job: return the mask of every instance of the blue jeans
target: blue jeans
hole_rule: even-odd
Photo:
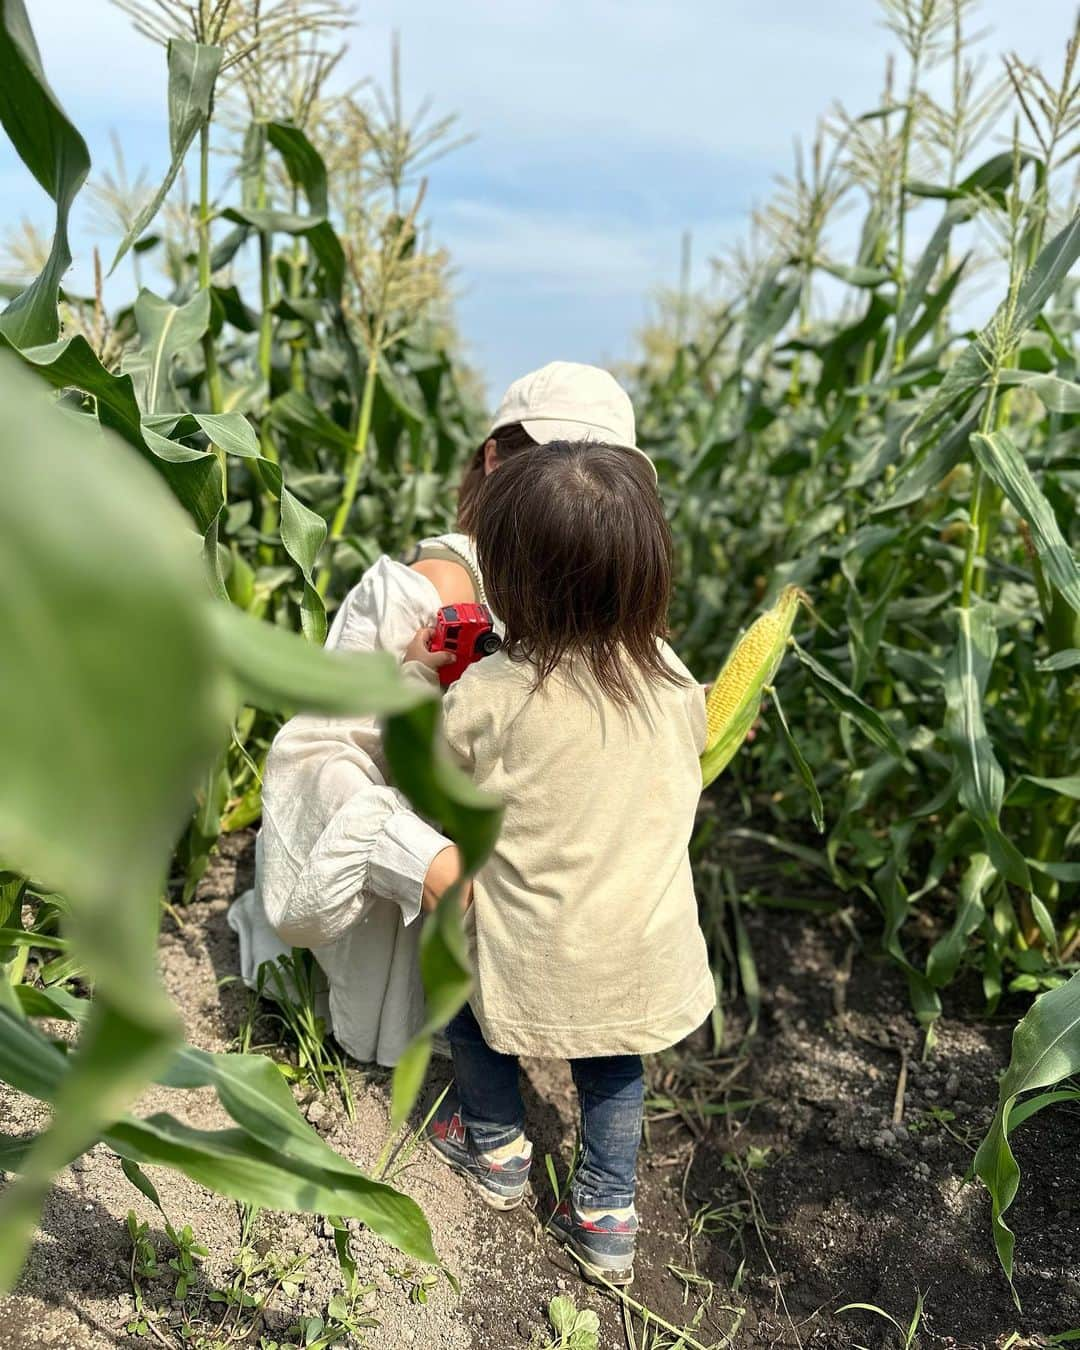
[[[643,1109],[643,1070],[640,1055],[623,1055],[572,1059],[570,1065],[580,1102],[582,1155],[571,1186],[575,1205],[590,1208],[621,1208],[634,1203],[636,1157],[641,1137]],[[512,1142],[523,1131],[525,1114],[519,1083],[518,1057],[493,1051],[487,1044],[470,1007],[466,1004],[445,1029],[451,1048],[462,1120],[479,1150],[491,1150]]]

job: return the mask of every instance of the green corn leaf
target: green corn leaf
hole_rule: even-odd
[[[903,302],[897,314],[886,360],[887,364],[891,365],[892,352],[898,339],[907,335],[930,287],[938,273],[942,258],[946,255],[954,228],[968,220],[975,209],[969,202],[955,202],[949,204],[916,265],[904,294]],[[955,288],[960,269],[956,269],[952,284]]]
[[[124,372],[132,376],[140,405],[147,414],[158,414],[183,410],[171,377],[175,358],[197,344],[209,326],[211,314],[211,299],[208,291],[198,291],[182,306],[174,305],[143,288],[133,307],[141,341],[138,351],[124,358]]]
[[[219,413],[196,413],[192,415],[198,426],[215,446],[230,454],[245,458],[258,459],[261,455],[258,439],[250,423],[244,415],[238,412]]]
[[[1071,775],[1052,777],[1044,777],[1027,775],[1026,780],[1053,793],[1069,797],[1075,800],[1080,800],[1080,775]]]
[[[1032,1116],[1050,1106],[1065,1102],[1080,1102],[1080,1089],[1062,1089],[1039,1094],[1015,1105],[1009,1113],[1008,1131],[1010,1135]]]
[[[909,434],[924,433],[947,412],[954,417],[963,410],[975,390],[985,383],[993,362],[991,355],[995,348],[994,333],[1007,324],[1011,346],[1015,348],[1065,279],[1080,254],[1080,213],[1046,244],[1020,284],[1014,302],[1004,301],[988,324],[949,368],[944,379],[916,420]]]
[[[406,1048],[395,1067],[392,1084],[391,1129],[397,1129],[404,1123],[418,1096],[430,1061],[432,1038],[464,1005],[472,988],[473,977],[464,939],[458,887],[454,886],[444,893],[433,915],[426,921],[420,943],[420,967],[426,1002],[425,1023]]]
[[[820,258],[815,260],[814,265],[817,269],[825,272],[856,287],[871,289],[890,282],[894,279],[891,271],[885,269],[855,265],[845,265]]]
[[[201,602],[202,584],[186,518],[146,465],[89,421],[68,417],[49,405],[45,390],[0,352],[0,396],[6,409],[0,440],[5,482],[0,498],[0,625],[21,659],[0,664],[0,742],[21,771],[0,781],[0,855],[80,903],[72,906],[69,937],[79,935],[81,955],[96,982],[132,1011],[156,998],[156,900],[169,852],[189,809],[190,792],[227,729],[228,694]]]
[[[230,606],[208,600],[209,618],[218,635],[221,654],[236,684],[236,700],[289,714],[299,708],[335,715],[392,714],[412,710],[421,704],[437,713],[437,704],[423,691],[402,681],[395,660],[387,653],[324,652],[273,625],[266,624]],[[413,771],[418,777],[423,771],[418,767]]]
[[[274,427],[287,434],[298,436],[314,448],[325,446],[332,448],[343,454],[350,454],[353,449],[353,436],[323,413],[308,396],[298,391],[290,390],[273,401],[270,414]]]
[[[266,124],[267,139],[281,156],[292,183],[303,191],[313,215],[323,217],[329,216],[329,206],[326,165],[318,151],[301,128],[290,123],[271,121]]]
[[[292,1155],[281,1154],[252,1138],[241,1129],[198,1130],[162,1113],[141,1120],[126,1118],[115,1123],[103,1136],[105,1142],[119,1154],[142,1166],[156,1164],[175,1168],[199,1184],[218,1193],[261,1207],[358,1218],[413,1259],[432,1264],[437,1261],[426,1220],[415,1202],[384,1183],[374,1181],[355,1169],[351,1176],[340,1170],[331,1171]]]
[[[1070,648],[1055,653],[1041,661],[1036,662],[1036,670],[1045,673],[1055,673],[1071,669],[1080,666],[1080,648]]]
[[[921,449],[907,455],[889,486],[888,494],[870,508],[871,515],[897,510],[923,500],[967,455],[972,434],[976,431],[979,423],[979,415],[977,411],[966,419],[961,420],[938,440],[929,440]]]
[[[917,196],[956,200],[973,197],[978,199],[987,194],[999,193],[1013,181],[1015,169],[1023,167],[1034,158],[1030,153],[1022,152],[1016,157],[1011,149],[997,153],[970,173],[959,183],[953,186],[932,184],[910,179],[905,185],[905,191]]]
[[[1016,510],[1028,523],[1044,572],[1075,613],[1080,614],[1080,568],[1059,526],[1053,509],[1035,481],[1022,455],[1007,433],[1002,430],[985,435],[977,434],[972,437],[972,447],[983,469],[1006,495]]]
[[[384,729],[384,748],[394,781],[420,813],[437,822],[461,849],[466,872],[471,875],[491,851],[498,834],[502,812],[497,800],[475,788],[469,779],[445,755],[437,753],[439,704],[431,698],[421,698],[389,718]]]
[[[739,364],[743,365],[762,344],[779,334],[796,310],[802,287],[801,278],[783,281],[784,266],[782,265],[771,270],[750,301],[745,318],[739,353]]]
[[[970,938],[978,929],[985,918],[984,893],[997,874],[987,853],[976,853],[971,857],[960,884],[959,904],[952,924],[948,932],[934,943],[927,957],[926,968],[927,977],[936,988],[943,988],[951,982],[960,966]]]
[[[73,1119],[98,1123],[92,1143],[99,1137],[130,1163],[172,1165],[208,1188],[243,1201],[305,1212],[336,1213],[358,1218],[405,1253],[420,1261],[435,1262],[428,1226],[416,1203],[384,1184],[373,1181],[328,1146],[303,1119],[281,1074],[274,1062],[260,1055],[213,1054],[183,1045],[156,1076],[162,1085],[183,1090],[210,1086],[239,1129],[209,1132],[195,1131],[165,1114],[142,1121],[105,1111],[70,1110]],[[74,1083],[71,1060],[33,1028],[0,1010],[0,1080],[43,1101],[59,1101]],[[114,1057],[134,1052],[134,1046],[127,1038],[109,1048]],[[18,1162],[21,1171],[29,1156],[23,1147]],[[73,1142],[69,1147],[73,1157],[84,1149]]]
[[[1028,370],[1016,369],[1007,369],[1000,372],[999,382],[1004,385],[1020,386],[1036,394],[1049,412],[1068,414],[1080,413],[1080,384],[1057,376]]]
[[[902,760],[906,757],[903,748],[892,731],[877,711],[864,702],[858,695],[833,672],[825,667],[796,642],[792,642],[793,648],[798,659],[808,671],[816,687],[841,713],[852,719],[872,742]]]
[[[68,340],[18,351],[22,359],[54,388],[78,387],[94,397],[99,422],[122,436],[164,477],[178,500],[191,515],[200,533],[205,535],[217,519],[223,502],[219,466],[213,454],[184,447],[168,439],[181,423],[175,414],[143,418],[130,374],[115,375],[104,368],[82,335]],[[197,423],[191,419],[185,435],[196,429]],[[6,345],[0,333],[0,348]]]
[[[138,214],[121,242],[111,266],[111,272],[152,222],[176,179],[195,137],[210,119],[215,86],[224,53],[220,47],[174,38],[169,41],[167,60],[169,77],[168,86],[169,127],[171,159],[164,179],[155,193]]]
[[[62,276],[72,261],[67,228],[71,207],[90,170],[90,156],[83,138],[68,119],[47,82],[23,0],[0,0],[0,119],[18,155],[56,205],[55,226],[49,255],[44,269],[28,288],[17,295],[0,316],[0,330],[16,348],[52,342],[60,332],[57,303]]]
[[[320,216],[309,217],[289,212],[255,208],[229,208],[223,213],[225,217],[237,224],[265,234],[281,233],[305,237],[322,268],[326,282],[325,293],[330,300],[340,301],[345,275],[345,256],[341,243],[335,231],[326,219]]]
[[[1002,1268],[1012,1284],[1015,1238],[1003,1217],[1013,1202],[1019,1186],[1020,1172],[1008,1140],[1012,1110],[1022,1093],[1051,1086],[1080,1071],[1080,973],[1065,984],[1038,997],[1013,1032],[1011,1062],[1000,1083],[998,1107],[993,1122],[976,1155],[974,1169],[990,1191],[994,1242]]]
[[[930,979],[910,961],[902,945],[901,935],[911,911],[910,898],[901,878],[907,867],[908,851],[914,827],[914,821],[907,821],[903,825],[892,827],[889,832],[889,851],[886,861],[873,875],[873,884],[885,918],[882,945],[906,976],[912,1005],[920,1024],[926,1028],[932,1027],[941,1014],[940,998]]]
[[[474,873],[493,848],[501,822],[502,810],[496,800],[478,790],[439,750],[437,737],[439,704],[428,699],[409,710],[390,717],[384,727],[384,747],[394,781],[419,811],[438,822],[460,849],[467,876]],[[420,965],[427,1002],[426,1022],[404,1052],[395,1070],[392,1092],[392,1124],[396,1127],[404,1121],[419,1091],[430,1056],[432,1035],[465,1003],[473,980],[463,933],[457,888],[453,887],[443,895],[421,938]]]
[[[945,669],[944,683],[946,704],[945,735],[951,746],[959,779],[959,800],[980,827],[990,856],[999,874],[1030,891],[1032,882],[1025,861],[1013,843],[1001,831],[999,817],[1004,795],[1004,778],[984,721],[983,700],[997,648],[997,636],[990,607],[981,603],[975,608],[957,610],[957,641]]]
[[[811,818],[819,833],[824,833],[825,827],[823,803],[812,771],[791,732],[776,688],[770,688],[766,716],[770,724],[779,734],[790,762],[805,787],[810,800]]]

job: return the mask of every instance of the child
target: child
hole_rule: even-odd
[[[617,447],[556,441],[505,463],[483,485],[475,540],[486,596],[506,629],[503,650],[475,664],[449,689],[443,706],[447,741],[475,783],[503,800],[506,815],[494,853],[476,876],[465,924],[477,979],[471,1002],[448,1025],[456,1082],[433,1120],[431,1143],[498,1210],[521,1203],[531,1162],[519,1085],[518,1055],[568,1058],[580,1099],[582,1156],[569,1196],[552,1217],[552,1228],[584,1263],[613,1283],[630,1283],[637,1222],[633,1205],[643,1097],[642,1053],[663,1050],[697,1028],[714,1006],[714,985],[698,920],[687,849],[700,789],[699,756],[705,741],[704,693],[663,640],[671,581],[671,541],[648,462]],[[430,630],[420,630],[405,654],[431,677],[445,656],[426,649]]]

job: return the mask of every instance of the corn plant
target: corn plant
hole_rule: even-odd
[[[407,791],[421,781],[424,806],[460,835],[473,867],[489,845],[498,815],[466,782],[433,771],[435,708],[401,684],[390,660],[325,654],[207,594],[192,550],[190,526],[161,481],[115,436],[47,406],[45,392],[5,353],[0,376],[8,417],[2,437],[7,480],[2,510],[5,576],[0,615],[21,657],[2,670],[0,733],[7,762],[20,766],[0,790],[0,853],[9,865],[0,894],[4,967],[0,970],[0,1080],[53,1106],[50,1126],[35,1138],[0,1140],[3,1165],[21,1176],[0,1198],[0,1281],[9,1288],[22,1263],[38,1209],[54,1172],[102,1139],[132,1167],[162,1163],[245,1203],[358,1217],[417,1260],[435,1260],[426,1223],[414,1202],[366,1176],[322,1143],[300,1116],[280,1072],[262,1056],[208,1054],[185,1045],[156,971],[159,894],[188,795],[239,702],[391,714],[390,760]],[[43,877],[64,896],[64,937],[95,993],[91,1002],[23,980],[22,952],[43,940],[22,927],[27,875]],[[445,905],[422,946],[433,1017],[459,1006],[469,990],[458,917]],[[169,1113],[140,1119],[127,1111],[146,1084],[155,1081],[178,1090],[212,1085],[235,1127],[215,1132],[193,1131]],[[81,1030],[76,1051],[66,1055],[33,1025],[42,1016],[77,1021]],[[407,1072],[395,1085],[395,1101],[407,1111],[416,1080]],[[412,1069],[425,1062],[429,1042],[422,1036],[409,1053]]]
[[[1075,269],[1080,243],[1074,173],[1080,123],[1080,30],[1063,31],[1064,58],[1050,75],[1008,54],[999,78],[980,74],[969,37],[973,6],[961,0],[887,0],[884,11],[900,42],[880,106],[860,115],[837,111],[772,208],[763,209],[753,244],[718,263],[718,289],[698,303],[685,341],[653,334],[637,374],[641,437],[658,461],[673,520],[681,578],[675,606],[675,639],[693,665],[716,668],[739,618],[794,584],[811,594],[818,622],[796,623],[794,657],[779,670],[772,729],[729,766],[737,786],[767,785],[779,846],[814,858],[837,886],[879,918],[882,946],[904,974],[930,1050],[944,994],[965,969],[978,971],[989,1011],[1006,999],[1047,991],[1029,1015],[979,1167],[994,1196],[997,1249],[1008,1267],[1012,1240],[1001,1218],[1017,1186],[1007,1140],[1011,1097],[1075,1070],[1080,1026],[1064,1017],[1044,1043],[1033,1032],[1074,997],[1080,948],[1080,831],[1075,749],[1080,728],[1080,570],[1077,565],[1078,313]],[[815,800],[788,786],[789,721],[800,730],[797,767],[815,782],[828,835],[820,853],[805,849],[803,818],[819,814]],[[1000,302],[979,331],[961,328],[966,284],[989,266]],[[863,214],[849,257],[837,259],[835,218],[840,210]],[[931,95],[926,73],[945,71],[950,96]],[[915,249],[914,215],[928,218]]]
[[[204,171],[194,262],[179,258],[177,285],[168,298],[144,289],[118,325],[127,335],[119,369],[107,364],[82,331],[60,335],[60,279],[70,259],[67,218],[91,165],[85,144],[47,83],[22,0],[0,0],[0,117],[19,154],[56,205],[55,233],[41,271],[0,314],[0,394],[9,413],[0,436],[6,478],[0,520],[5,585],[0,590],[0,621],[18,657],[0,670],[0,738],[9,772],[0,797],[0,1080],[52,1107],[49,1126],[31,1139],[0,1138],[0,1163],[20,1176],[0,1197],[0,1286],[14,1283],[52,1174],[102,1139],[120,1156],[131,1179],[149,1194],[143,1163],[165,1164],[242,1203],[358,1217],[415,1260],[435,1261],[428,1226],[416,1203],[337,1156],[304,1122],[277,1067],[258,1055],[210,1055],[186,1045],[157,973],[157,930],[169,861],[195,794],[200,814],[184,845],[194,870],[202,865],[229,790],[228,746],[252,734],[255,720],[300,709],[387,715],[387,756],[401,788],[458,840],[472,870],[490,847],[499,817],[492,804],[433,758],[438,705],[403,687],[390,660],[329,655],[284,630],[295,623],[317,639],[326,613],[312,575],[326,531],[325,518],[289,487],[262,425],[269,415],[263,383],[252,393],[243,381],[244,351],[222,333],[245,331],[245,309],[233,287],[220,285]],[[168,36],[173,162],[165,188],[146,206],[121,251],[147,228],[196,137],[206,141],[217,77],[297,28],[292,0],[262,12],[224,0],[216,5],[139,7],[139,15],[186,14],[196,39]],[[344,250],[320,207],[326,171],[301,131],[283,126],[266,134],[313,210],[285,234],[305,240],[304,275],[317,300],[289,299],[316,337],[334,328],[346,335]],[[394,1081],[395,1120],[411,1108],[436,1028],[462,1004],[470,988],[459,917],[452,895],[425,932],[421,957],[430,1015]],[[169,1112],[142,1119],[129,1109],[153,1080],[176,1091],[211,1085],[234,1126],[224,1131],[195,1131]],[[35,1025],[41,1016],[77,1022],[78,1044],[66,1054]],[[446,357],[417,376],[433,408],[443,395]],[[234,224],[245,235],[277,232],[279,221],[237,209]],[[57,952],[38,982],[26,979],[30,949]],[[397,440],[392,402],[376,426],[388,452]],[[272,501],[276,528],[263,535],[249,522]],[[62,986],[77,971],[94,994],[88,1001]],[[284,587],[287,597],[268,621],[268,598]],[[51,406],[48,385],[64,391],[63,410]]]
[[[144,35],[165,49],[171,161],[162,183],[152,192],[141,175],[130,184],[121,156],[94,196],[123,231],[112,268],[129,253],[143,270],[164,250],[169,292],[142,290],[112,318],[98,300],[87,309],[59,301],[59,280],[70,259],[66,222],[91,165],[85,145],[48,86],[30,32],[13,0],[6,29],[0,115],[20,155],[56,203],[56,231],[43,268],[0,317],[0,336],[49,382],[92,408],[160,471],[203,537],[204,566],[212,589],[250,613],[323,640],[327,610],[381,551],[395,552],[450,523],[447,480],[474,439],[476,416],[459,383],[440,319],[444,260],[418,242],[422,184],[411,211],[397,206],[417,167],[441,150],[453,119],[441,119],[410,140],[398,97],[372,108],[330,87],[349,13],[335,0],[280,0],[269,6],[238,0],[121,4]],[[221,828],[240,828],[258,818],[261,769],[276,723],[243,709],[196,793],[197,809],[177,858],[185,899],[195,891]],[[239,190],[232,205],[217,199],[210,169],[215,144],[236,164],[225,185]],[[245,297],[245,255],[256,251],[258,298]],[[188,159],[197,159],[195,202],[186,200]]]
[[[825,856],[834,881],[877,906],[887,949],[906,972],[917,1011],[929,1029],[940,1012],[940,993],[969,961],[981,967],[987,1002],[1061,982],[1080,950],[1075,765],[1080,634],[1074,467],[1080,388],[1075,382],[1076,288],[1069,273],[1080,251],[1080,220],[1071,211],[1067,168],[1080,116],[1076,34],[1069,38],[1060,79],[1050,79],[1009,58],[1009,87],[975,85],[964,28],[970,5],[906,2],[886,7],[904,42],[906,91],[866,118],[834,118],[809,167],[799,167],[777,210],[761,213],[774,249],[769,262],[745,253],[724,266],[720,300],[700,308],[691,339],[639,370],[642,431],[669,490],[682,578],[676,601],[676,635],[693,663],[715,667],[731,638],[729,612],[746,613],[746,596],[768,603],[788,584],[810,591],[821,623],[797,628],[796,658],[776,680],[784,705],[808,732],[800,748],[824,798],[830,829]],[[1002,301],[981,332],[954,332],[950,320],[973,259],[972,222],[999,246]],[[830,211],[862,195],[866,214],[854,260],[841,264],[829,252]],[[910,954],[905,930],[918,903],[934,906],[939,938],[925,955]],[[1009,145],[973,166],[966,160],[1010,97]],[[953,72],[953,106],[943,110],[921,92],[924,70],[944,62]],[[837,316],[813,320],[812,292],[824,276],[845,292]],[[939,216],[921,254],[910,256],[908,217],[917,209]],[[767,773],[783,746],[763,738],[733,772],[745,778],[756,760]],[[794,827],[806,799],[782,792],[772,808]],[[842,713],[838,734],[816,712],[829,704]],[[939,183],[916,175],[936,166],[946,173]]]

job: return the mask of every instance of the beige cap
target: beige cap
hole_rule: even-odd
[[[491,432],[518,422],[539,445],[557,440],[580,441],[601,441],[637,454],[649,464],[655,478],[657,472],[645,452],[636,446],[635,418],[631,399],[610,373],[598,367],[573,362],[555,361],[514,381],[506,391],[493,420]]]

